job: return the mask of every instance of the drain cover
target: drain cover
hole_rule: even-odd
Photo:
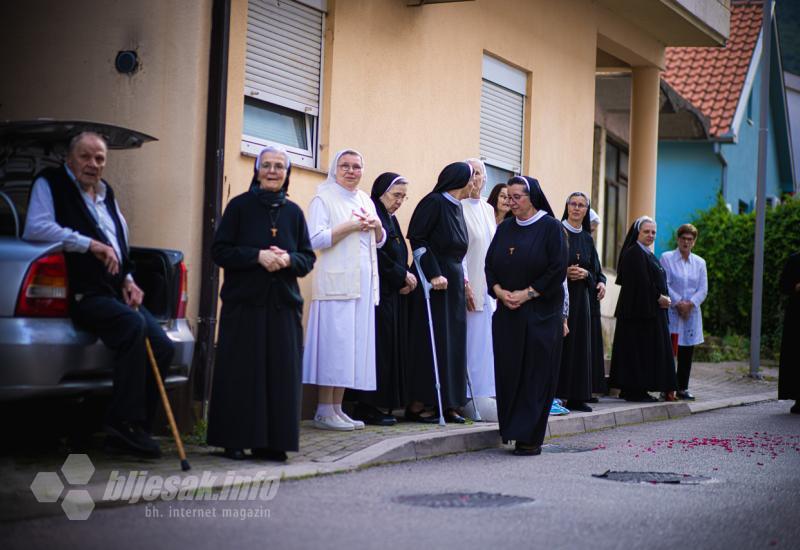
[[[564,446],[556,444],[546,444],[542,446],[542,451],[548,453],[576,453],[593,451],[597,449],[596,447],[586,447]]]
[[[530,503],[535,500],[531,498],[492,493],[476,492],[474,493],[456,493],[422,494],[400,496],[392,499],[396,502],[413,506],[418,506],[434,508],[493,508],[513,506]]]
[[[666,472],[643,472],[621,471],[613,471],[609,470],[601,474],[592,474],[593,477],[623,482],[634,483],[667,484],[697,484],[712,480],[708,477]]]

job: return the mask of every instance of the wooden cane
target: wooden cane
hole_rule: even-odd
[[[155,358],[153,352],[149,338],[145,337],[145,343],[147,352],[149,359],[167,417],[177,448],[181,464],[182,471],[188,471],[191,467],[187,459],[180,435],[178,431],[171,407],[168,398],[162,378]]]

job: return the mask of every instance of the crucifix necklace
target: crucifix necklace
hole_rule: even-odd
[[[280,213],[280,209],[270,209],[269,212],[270,221],[272,226],[270,230],[273,238],[277,237],[278,232],[278,228],[276,227],[277,223]]]
[[[516,247],[510,247],[509,250],[509,255],[513,255],[515,248]]]

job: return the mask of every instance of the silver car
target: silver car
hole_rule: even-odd
[[[60,244],[26,242],[21,239],[32,183],[41,169],[63,163],[69,138],[82,131],[94,131],[106,137],[110,149],[137,148],[155,138],[127,129],[104,124],[75,121],[36,120],[19,122],[0,122],[0,401],[38,396],[89,393],[109,391],[112,385],[113,354],[95,336],[75,327],[67,315],[67,282],[66,267]],[[175,346],[175,356],[166,382],[168,386],[185,383],[188,379],[194,346],[194,337],[185,316],[187,300],[187,274],[181,251],[131,247],[131,256],[136,265],[135,280],[145,293],[144,304],[160,322]]]

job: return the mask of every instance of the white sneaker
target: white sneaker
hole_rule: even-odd
[[[343,421],[353,426],[354,429],[359,430],[365,428],[365,424],[363,421],[357,420],[351,418],[343,412],[341,413],[337,413],[337,416]]]
[[[325,430],[340,431],[351,431],[355,429],[353,425],[340,418],[336,415],[330,416],[322,416],[316,415],[312,424],[316,428]]]

